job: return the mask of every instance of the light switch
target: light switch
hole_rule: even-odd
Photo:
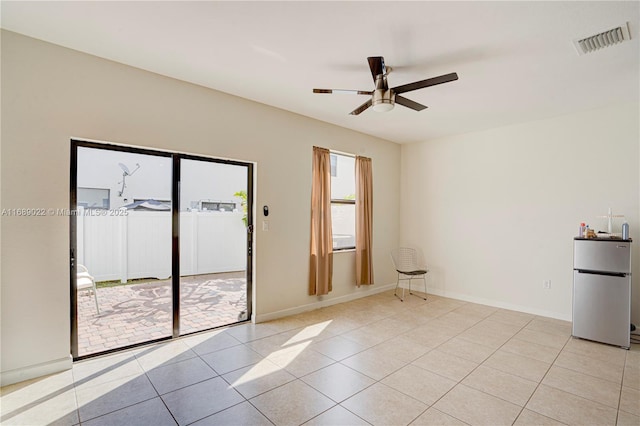
[[[262,227],[263,231],[268,231],[269,229],[269,222],[266,220],[264,220],[262,224]]]

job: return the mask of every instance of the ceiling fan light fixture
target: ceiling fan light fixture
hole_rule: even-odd
[[[391,111],[394,107],[394,103],[391,102],[391,100],[381,100],[377,103],[374,103],[372,107],[374,111],[379,112],[386,112]]]
[[[376,89],[373,94],[372,101],[372,107],[374,111],[379,112],[388,112],[394,108],[395,101],[395,97],[392,91],[388,89],[387,90],[381,89]]]

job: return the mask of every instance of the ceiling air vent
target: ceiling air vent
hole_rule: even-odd
[[[620,43],[624,41],[630,40],[630,34],[628,26],[628,22],[620,26],[594,35],[573,41],[575,47],[579,56]]]

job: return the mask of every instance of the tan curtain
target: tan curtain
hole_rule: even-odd
[[[372,249],[373,207],[372,163],[370,158],[357,156],[355,168],[356,179],[356,282],[358,286],[366,284],[373,284],[374,280],[373,272]]]
[[[333,252],[331,211],[331,176],[330,153],[326,148],[313,147],[313,160],[311,206],[311,237],[310,258],[309,295],[326,295],[332,290]]]

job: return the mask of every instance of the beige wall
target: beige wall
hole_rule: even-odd
[[[401,241],[422,245],[433,271],[429,280],[430,291],[458,298],[570,320],[572,309],[572,239],[578,232],[579,222],[584,221],[597,230],[606,230],[606,220],[596,217],[607,213],[608,208],[627,217],[633,239],[640,242],[639,201],[639,172],[640,116],[637,103],[618,105],[549,119],[444,138],[416,144],[402,146],[402,186]],[[635,279],[632,308],[633,323],[640,324],[640,246],[635,242],[633,257]],[[543,289],[543,280],[551,280],[551,289]],[[615,220],[619,233],[622,220]]]
[[[257,164],[257,222],[255,270],[256,314],[260,320],[311,307],[321,299],[307,295],[310,200],[311,154],[313,145],[371,157],[374,165],[374,247],[376,286],[355,288],[354,252],[335,254],[334,291],[322,300],[370,294],[381,286],[394,282],[395,277],[387,255],[399,237],[399,208],[400,146],[395,144],[270,107],[3,31],[2,36],[2,143],[1,152],[2,208],[65,208],[69,205],[70,138],[74,137],[253,162]],[[31,374],[35,371],[47,372],[47,365],[58,365],[69,358],[69,226],[67,217],[6,217],[2,219],[2,326],[2,372]],[[259,223],[262,218],[261,207],[266,204],[270,207],[270,231],[263,232]]]
[[[372,157],[374,161],[375,209],[374,241],[377,288],[396,280],[387,253],[399,240],[424,247],[432,272],[429,277],[430,291],[463,299],[566,319],[571,319],[572,239],[581,220],[601,228],[605,222],[596,218],[610,207],[628,217],[633,237],[640,242],[639,105],[621,105],[535,122],[401,146],[290,113],[3,31],[2,36],[1,208],[68,207],[70,138],[74,137],[257,162],[257,209],[270,205],[270,231],[261,231],[259,212],[256,239],[256,315],[264,319],[310,307],[321,299],[306,294],[311,152],[313,144]],[[42,374],[69,361],[69,330],[68,219],[64,217],[15,218],[2,216],[1,269],[2,373]],[[334,292],[323,301],[371,293],[375,289],[354,287],[353,253],[336,254]],[[640,323],[640,291],[634,291],[633,322]],[[634,248],[634,275],[640,277],[640,248]],[[551,289],[543,290],[542,281],[551,279]]]

